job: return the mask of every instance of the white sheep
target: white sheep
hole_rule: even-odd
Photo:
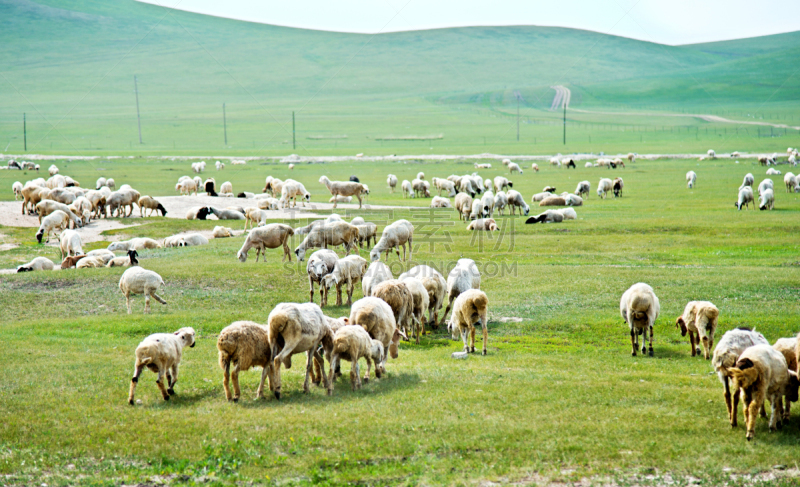
[[[21,182],[17,181],[15,181],[12,185],[12,191],[15,197],[15,201],[20,200],[18,199],[23,198],[22,193],[23,186]]]
[[[49,167],[48,171],[50,175],[50,176],[54,176],[59,173],[59,168],[53,164]]]
[[[787,172],[784,176],[784,182],[787,192],[800,192],[800,189],[797,176],[790,172]]]
[[[278,223],[274,223],[253,229],[250,231],[237,255],[240,262],[246,262],[249,250],[255,246],[257,253],[256,263],[263,252],[266,263],[266,249],[273,249],[283,247],[284,253],[283,252],[282,263],[287,257],[291,263],[291,253],[288,244],[288,238],[294,235],[294,231],[290,226]]]
[[[401,338],[408,339],[397,327],[392,308],[384,300],[369,295],[357,301],[352,305],[348,322],[352,325],[357,325],[363,327],[372,339],[378,340],[384,346],[384,352],[379,365],[385,370],[385,365],[389,355],[395,360],[398,356],[398,344]]]
[[[398,180],[398,179],[395,175],[391,174],[389,174],[387,178],[387,183],[390,189],[390,193],[394,193]]]
[[[715,151],[710,149],[710,150],[707,151],[707,156],[712,159],[716,158],[716,154]]]
[[[485,211],[486,208],[481,199],[474,199],[472,202],[472,208],[469,216],[470,220],[476,220],[474,219],[489,217],[488,212]]]
[[[739,187],[740,191],[743,187],[749,186],[751,187],[754,183],[754,176],[751,174],[753,173],[749,173],[744,176],[744,177],[742,185]]]
[[[539,170],[539,168],[538,164],[534,163],[532,163],[531,168],[533,170],[536,172],[540,171]]]
[[[528,215],[530,210],[529,204],[525,203],[524,199],[521,194],[517,191],[512,189],[508,191],[506,195],[508,204],[512,215],[514,215],[516,208],[519,208],[521,214]]]
[[[60,244],[61,258],[63,259],[69,256],[75,256],[83,254],[81,238],[77,232],[73,230],[66,230],[60,234]]]
[[[325,353],[329,357],[332,350],[333,334],[319,306],[313,303],[279,303],[270,313],[268,319],[270,346],[272,353],[272,376],[271,387],[277,400],[281,398],[281,365],[286,364],[288,369],[291,363],[291,355],[306,352],[307,359],[303,389],[305,393],[309,393],[309,380],[314,358],[322,362],[323,358],[317,350],[321,344]],[[331,387],[323,366],[321,370],[325,385]]]
[[[130,298],[131,294],[144,294],[145,298],[145,313],[150,313],[150,298],[151,296],[162,304],[167,305],[166,301],[156,294],[159,287],[165,285],[163,279],[156,272],[144,269],[141,267],[138,266],[127,269],[121,276],[119,283],[119,287],[126,299],[126,302],[128,314],[132,314]]]
[[[312,248],[328,248],[328,246],[333,246],[344,245],[347,256],[352,250],[359,253],[358,239],[359,241],[359,232],[357,227],[346,222],[342,221],[333,221],[322,225],[315,225],[296,249],[295,253],[299,261],[303,261],[307,249]]]
[[[731,427],[737,427],[737,412],[739,397],[735,390],[732,395],[729,380],[731,376],[729,370],[734,367],[744,350],[755,345],[769,343],[762,334],[748,328],[736,328],[725,333],[714,350],[712,361],[712,365],[724,387],[724,397],[728,411]]]
[[[320,307],[325,307],[327,304],[327,293],[323,291],[322,280],[324,277],[332,272],[338,260],[338,256],[334,251],[327,249],[320,249],[313,253],[308,260],[307,265],[307,272],[309,279],[310,291],[309,302],[314,302],[314,283],[320,284]]]
[[[629,327],[632,349],[632,355],[636,357],[638,345],[638,336],[643,334],[641,353],[647,352],[646,345],[649,332],[649,355],[653,357],[653,327],[660,310],[660,303],[654,292],[652,287],[644,283],[637,283],[630,287],[622,296],[620,303],[620,313]]]
[[[611,179],[605,178],[601,178],[598,184],[597,191],[597,195],[602,198],[605,199],[608,192],[613,190],[613,183]]]
[[[140,250],[149,249],[162,248],[161,244],[150,238],[133,238],[127,241],[112,242],[107,248],[111,252],[117,251]]]
[[[400,260],[400,247],[403,249],[403,260],[406,260],[406,244],[408,244],[408,259],[412,257],[414,227],[408,220],[402,219],[394,222],[384,228],[381,238],[375,246],[370,252],[370,260],[374,262],[380,259],[380,253],[385,251],[387,260],[390,252],[393,248]]]
[[[478,322],[482,326],[483,342],[482,355],[487,355],[488,333],[487,327],[488,323],[487,315],[488,313],[488,297],[484,292],[477,289],[469,289],[460,294],[455,301],[451,318],[447,324],[448,329],[455,340],[460,333],[464,346],[464,352],[475,352],[475,326]]]
[[[367,370],[363,380],[368,383],[371,366],[374,362],[376,378],[380,378],[385,372],[382,362],[385,351],[381,342],[372,338],[362,326],[344,326],[335,331],[330,361],[329,384],[327,394],[332,396],[334,387],[334,377],[342,359],[350,361],[352,365],[350,374],[352,390],[360,389],[362,384],[358,362],[361,357],[367,361]]]
[[[574,194],[565,193],[561,195],[565,200],[565,206],[583,206],[583,200],[581,197]]]
[[[219,171],[219,170],[223,170],[225,166],[225,164],[220,161],[216,161],[215,164],[216,169]]]
[[[411,181],[411,186],[414,192],[415,196],[423,197],[427,198],[431,197],[430,190],[430,186],[429,182],[419,179],[415,179]]]
[[[508,165],[509,173],[512,174],[517,171],[519,174],[523,174],[523,171],[518,164],[514,163],[509,163]]]
[[[551,165],[556,166],[560,166],[561,164],[561,162],[559,158],[557,157],[551,157],[549,161]]]
[[[434,208],[452,208],[452,207],[448,198],[438,196],[434,196],[429,207]]]
[[[169,400],[171,395],[175,394],[174,387],[178,378],[178,372],[183,350],[186,346],[195,347],[195,330],[190,327],[184,327],[173,333],[160,333],[151,335],[144,339],[136,348],[134,373],[131,382],[128,403],[134,405],[134,394],[140,376],[145,367],[158,374],[156,383],[165,401]],[[167,379],[167,387],[164,386],[163,381],[165,375]],[[131,268],[127,272],[140,268]]]
[[[324,175],[319,178],[319,183],[325,185],[333,196],[355,196],[359,201],[359,209],[362,208],[362,195],[368,194],[368,189],[361,183],[350,181],[331,181]],[[337,208],[337,203],[334,201],[333,207]]]
[[[783,174],[778,170],[773,168],[769,168],[766,172],[766,175],[779,175]]]
[[[55,268],[55,264],[49,259],[45,257],[35,257],[31,262],[21,265],[17,267],[17,273],[35,271],[52,270]]]
[[[233,236],[233,230],[230,228],[222,226],[215,226],[213,230],[212,234],[214,238],[225,238]]]
[[[357,255],[350,255],[336,261],[333,270],[322,278],[321,285],[321,292],[324,296],[323,300],[327,303],[327,296],[330,289],[335,286],[337,294],[336,306],[342,306],[342,297],[341,286],[346,283],[347,287],[346,291],[348,296],[346,305],[352,305],[352,296],[356,283],[363,277],[367,270],[368,266],[368,262],[363,258]]]
[[[473,198],[469,194],[465,193],[459,193],[455,198],[454,203],[454,207],[459,214],[459,220],[463,219],[464,221],[468,220],[471,213]]]
[[[755,206],[754,201],[754,196],[751,187],[745,186],[739,190],[738,199],[735,205],[739,211],[743,205],[747,208],[750,203],[753,203],[753,206]]]
[[[758,186],[758,194],[760,195],[767,189],[775,190],[774,189],[774,184],[772,180],[770,179],[764,179]]]
[[[697,178],[697,174],[693,171],[690,171],[686,173],[686,180],[688,189],[693,189],[694,186]]]
[[[504,191],[498,191],[494,198],[494,207],[496,211],[498,211],[501,216],[503,214],[503,210],[508,206],[508,197]]]
[[[78,269],[97,268],[101,268],[106,266],[104,261],[102,257],[99,256],[89,257],[88,256],[81,259],[77,262],[76,267]]]
[[[439,324],[438,319],[438,312],[442,308],[447,290],[447,283],[441,274],[433,268],[426,265],[417,265],[406,272],[400,275],[398,279],[405,282],[408,278],[413,278],[419,281],[425,288],[428,294],[428,317],[427,324],[434,328],[438,328]],[[391,273],[387,279],[391,279]]]
[[[57,210],[42,219],[41,225],[37,231],[36,236],[38,242],[42,244],[42,238],[45,237],[44,244],[48,241],[51,233],[55,235],[58,239],[59,234],[56,234],[56,230],[66,230],[69,226],[71,219],[64,211]]]
[[[759,200],[759,210],[770,210],[774,209],[774,194],[773,189],[768,188],[760,195]]]
[[[449,273],[446,281],[448,304],[442,317],[443,324],[447,315],[453,307],[453,303],[459,295],[469,289],[480,289],[481,279],[481,274],[474,260],[466,258],[458,259],[456,266]]]
[[[223,371],[223,386],[227,401],[238,402],[241,394],[238,377],[239,373],[257,366],[262,367],[261,381],[256,394],[256,399],[262,398],[265,380],[269,377],[271,391],[273,388],[271,382],[272,357],[268,330],[266,326],[250,321],[235,321],[221,331],[217,339],[218,359],[219,364]],[[232,379],[234,391],[232,395],[229,384]]]
[[[712,303],[707,301],[691,301],[686,306],[683,314],[676,319],[676,327],[681,331],[681,335],[686,337],[687,331],[690,338],[691,354],[693,357],[700,354],[700,342],[703,346],[703,353],[706,360],[710,358],[712,348],[714,344],[714,336],[717,326],[719,311],[717,307]]]
[[[586,162],[584,166],[585,168],[589,168],[594,167],[593,163],[589,162]]]
[[[296,198],[300,195],[302,205],[305,207],[306,202],[310,202],[311,195],[300,182],[288,178],[283,184],[281,190],[280,206],[285,208],[290,206],[288,203],[290,199],[293,201],[292,207],[296,207]],[[333,196],[347,196],[343,195],[337,194]],[[336,201],[334,201],[334,207],[336,207]]]
[[[496,222],[493,218],[487,218],[483,219],[478,219],[471,221],[466,230],[473,231],[485,231],[494,232],[499,228]]]
[[[98,249],[90,251],[85,255],[88,257],[101,257],[106,265],[111,259],[115,258],[115,254],[107,249]]]
[[[544,192],[534,194],[531,199],[532,203],[540,202],[548,198],[553,196],[553,193],[552,193],[548,191],[544,191]]]
[[[335,196],[332,196],[329,200],[330,203],[350,203],[352,200],[352,196],[348,196],[346,197],[339,195]]]
[[[432,180],[434,186],[437,190],[440,197],[443,191],[446,191],[448,197],[455,197],[457,193],[455,185],[452,181],[446,179],[436,178],[434,177]]]
[[[367,270],[364,274],[361,280],[362,284],[362,292],[364,296],[372,296],[372,289],[380,283],[394,278],[389,267],[382,262],[378,261],[371,262]]]

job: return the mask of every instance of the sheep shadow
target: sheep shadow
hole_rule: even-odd
[[[174,408],[193,407],[198,404],[209,399],[219,394],[213,390],[207,389],[189,392],[181,392],[179,383],[176,387],[176,395],[171,396],[169,401],[164,401],[159,393],[155,395],[155,399],[150,401],[145,401],[140,405],[137,404],[137,407],[147,407]],[[137,396],[140,396],[139,391],[137,388]]]

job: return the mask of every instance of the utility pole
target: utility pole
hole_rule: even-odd
[[[519,141],[520,135],[520,126],[519,107],[519,97],[517,97],[517,141]]]
[[[295,113],[293,110],[292,115],[292,124],[293,144],[293,150],[297,149],[296,148],[295,128]]]
[[[27,114],[23,113],[23,123],[24,143],[24,151],[27,152],[27,141],[26,122],[26,115]]]
[[[138,92],[138,86],[137,77],[138,76],[134,75],[135,91],[136,102],[137,114],[137,120],[139,136],[139,140],[140,144],[143,144],[142,139],[141,130],[140,113],[139,109]]]
[[[567,107],[566,102],[566,98],[564,101],[563,123],[563,145],[566,145],[566,111]]]
[[[228,143],[227,141],[227,137],[226,118],[226,105],[227,104],[223,103],[223,114],[224,134],[224,142],[226,147]]]

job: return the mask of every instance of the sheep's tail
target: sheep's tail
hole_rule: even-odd
[[[338,354],[340,354],[347,351],[347,345],[345,341],[341,340],[339,341],[334,342],[334,352]]]

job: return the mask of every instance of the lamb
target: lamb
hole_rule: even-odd
[[[215,164],[216,169],[219,171],[219,170],[223,170],[225,166],[225,164],[220,161],[216,161]]]
[[[452,208],[452,207],[448,198],[438,196],[434,196],[429,207],[434,208]]]
[[[438,312],[442,308],[447,290],[447,283],[440,273],[431,267],[424,265],[418,265],[401,274],[398,279],[402,281],[411,278],[418,280],[426,288],[428,295],[428,319],[427,324],[434,328],[438,328]],[[391,274],[386,267],[388,275],[387,279],[392,279]],[[366,297],[370,293],[364,293]]]
[[[682,315],[676,319],[676,327],[681,331],[681,335],[685,337],[688,331],[690,341],[691,353],[692,357],[700,353],[700,343],[702,343],[704,358],[709,360],[714,343],[714,336],[717,326],[719,311],[717,307],[712,303],[707,301],[691,301],[686,306]]]
[[[98,256],[90,257],[85,256],[77,262],[76,267],[78,269],[94,268],[98,268],[105,267],[105,263],[102,257]]]
[[[716,158],[716,154],[715,151],[710,149],[710,150],[707,151],[707,154],[708,158],[714,159]]]
[[[395,320],[396,326],[402,330],[406,336],[415,327],[416,319],[413,313],[413,297],[409,288],[402,281],[395,279],[390,279],[379,284],[372,289],[372,296],[379,298],[386,302],[391,307]]]
[[[175,394],[174,387],[178,378],[178,372],[184,347],[188,346],[192,348],[195,344],[195,330],[190,327],[184,327],[173,333],[163,333],[153,334],[144,339],[136,348],[134,373],[131,382],[128,403],[134,405],[134,394],[140,375],[145,367],[158,374],[156,383],[165,401],[169,401],[170,397]],[[167,387],[165,387],[162,380],[165,375],[167,379]],[[130,272],[140,268],[132,268],[125,272]]]
[[[744,408],[747,430],[746,437],[748,441],[753,440],[756,420],[765,400],[769,400],[772,406],[772,411],[769,422],[770,431],[774,431],[782,426],[782,400],[784,396],[788,396],[790,400],[797,400],[799,382],[796,373],[789,370],[785,359],[781,352],[776,350],[767,344],[759,344],[745,349],[736,363],[736,367],[730,368],[728,371],[733,380],[734,388],[741,391],[741,396],[744,402]]]
[[[398,179],[395,175],[391,174],[389,174],[387,178],[387,183],[390,189],[390,193],[394,193],[398,180]]]
[[[240,262],[246,262],[249,250],[255,246],[257,253],[256,263],[261,254],[264,253],[264,260],[266,263],[266,249],[274,249],[282,246],[284,251],[282,261],[283,262],[287,257],[291,263],[291,255],[288,244],[288,239],[294,234],[294,230],[289,226],[284,224],[274,223],[256,228],[250,231],[237,255]]]
[[[66,230],[60,234],[60,244],[61,258],[63,259],[68,256],[74,256],[83,254],[81,238],[77,232],[73,230]]]
[[[385,365],[389,355],[395,360],[398,356],[398,343],[401,338],[408,339],[397,327],[392,308],[383,300],[374,296],[369,296],[356,301],[351,308],[351,312],[348,320],[350,324],[363,327],[372,339],[379,341],[384,346],[384,352],[380,362],[381,369],[385,371]]]
[[[508,206],[508,198],[505,192],[500,191],[495,194],[493,207],[497,210],[501,216],[503,214],[503,210]]]
[[[265,210],[271,210],[275,211],[280,210],[281,206],[281,202],[277,199],[269,197],[267,198],[258,198],[258,209]]]
[[[167,305],[166,301],[156,294],[156,292],[160,286],[164,286],[165,284],[161,276],[152,271],[136,266],[128,268],[122,275],[119,282],[119,287],[126,299],[128,314],[132,314],[130,296],[132,294],[144,294],[145,298],[145,305],[144,314],[150,313],[150,298],[151,296],[162,304]]]
[[[597,190],[597,195],[603,199],[606,197],[608,191],[612,191],[613,187],[613,181],[607,178],[601,178],[598,185]]]
[[[23,198],[22,192],[23,186],[21,182],[17,181],[15,181],[12,185],[12,191],[15,197],[15,201],[20,200],[18,199]]]
[[[235,321],[221,331],[217,340],[218,358],[220,367],[223,371],[223,386],[227,401],[238,402],[241,394],[238,377],[239,373],[257,366],[262,367],[261,381],[256,393],[256,400],[262,398],[265,380],[270,377],[270,390],[274,389],[271,383],[272,356],[269,338],[269,328],[251,321]],[[229,385],[232,378],[234,393],[232,395]]]
[[[475,195],[481,192],[476,189],[474,183],[471,178],[461,177],[458,181],[458,183],[454,183],[458,189],[460,193],[467,194],[473,198],[475,197]]]
[[[182,195],[190,196],[192,192],[197,196],[198,187],[197,183],[191,179],[186,179],[176,184],[175,189],[178,192]]]
[[[358,231],[358,241],[359,247],[368,246],[370,245],[370,240],[374,245],[377,241],[376,235],[377,231],[377,224],[370,222],[365,222],[367,223],[355,225]]]
[[[739,188],[740,190],[744,187],[748,186],[752,187],[754,183],[754,177],[751,173],[747,173],[744,178],[742,184]]]
[[[782,174],[781,171],[777,170],[773,168],[769,168],[766,172],[766,175],[780,175]]]
[[[167,211],[162,204],[155,199],[149,196],[150,195],[146,195],[139,198],[138,205],[140,209],[140,216],[145,218],[146,208],[150,210],[150,217],[155,212],[161,211],[162,217],[166,215]]]
[[[245,220],[245,216],[240,212],[236,210],[224,209],[218,209],[214,207],[208,207],[209,211],[214,215],[220,220]]]
[[[304,256],[307,249],[312,248],[328,248],[329,245],[335,246],[344,245],[347,256],[352,249],[357,253],[359,252],[358,241],[358,228],[344,221],[335,221],[321,225],[314,226],[299,246],[295,249],[295,253],[299,261],[304,260]]]
[[[325,185],[333,196],[355,196],[359,201],[359,209],[362,209],[362,200],[361,196],[364,194],[368,194],[368,191],[363,184],[354,182],[334,181],[332,182],[324,175],[320,177],[319,182]],[[337,203],[334,202],[333,208],[337,208]]]
[[[627,154],[627,158],[631,163],[634,162],[635,162],[636,156],[637,155],[633,153],[629,153]]]
[[[454,201],[454,207],[459,214],[459,219],[462,220],[467,221],[471,212],[472,207],[473,199],[469,194],[465,193],[459,193],[456,197]]]
[[[771,210],[774,209],[774,193],[772,189],[766,189],[759,198],[759,209],[763,211],[767,209]]]
[[[472,201],[472,208],[469,216],[470,220],[474,220],[480,218],[484,218],[489,216],[485,206],[481,199],[476,199]]]
[[[753,203],[753,206],[755,206],[753,193],[751,188],[748,186],[740,188],[738,196],[738,200],[735,204],[738,210],[740,210],[743,205],[747,208],[750,203]]]
[[[414,179],[411,183],[412,188],[416,197],[417,196],[428,198],[432,197],[429,190],[430,186],[428,182],[420,179]]]
[[[139,266],[139,261],[137,260],[138,254],[137,250],[128,250],[126,256],[120,257],[114,257],[110,259],[106,262],[105,267],[111,268],[114,267],[122,267]],[[103,259],[106,257],[104,256],[96,256]]]
[[[732,376],[729,371],[736,363],[744,350],[755,345],[763,344],[768,345],[767,341],[762,334],[748,328],[739,328],[727,331],[715,348],[712,359],[712,365],[724,387],[724,396],[732,428],[737,426],[737,411],[739,399],[739,395],[734,392],[732,396],[729,380]]]
[[[493,218],[488,218],[484,219],[478,219],[473,221],[468,225],[467,230],[474,231],[487,231],[492,232],[498,230],[498,226],[496,222]]]
[[[561,164],[561,162],[559,158],[557,157],[553,157],[549,159],[551,165],[556,166],[560,166]]]
[[[352,200],[352,196],[346,196],[348,197],[340,196],[332,196],[329,200],[330,203],[335,203],[333,202],[340,203],[350,203]]]
[[[496,176],[493,183],[495,190],[499,192],[499,191],[504,190],[508,188],[513,188],[513,183],[506,178],[502,176]]]
[[[342,298],[341,287],[345,282],[347,285],[347,306],[352,305],[352,296],[354,289],[356,283],[360,280],[367,270],[368,266],[367,260],[357,255],[352,255],[337,260],[332,271],[323,277],[320,286],[323,301],[327,303],[327,296],[330,289],[335,285],[337,294],[336,306],[342,306]]]
[[[387,280],[393,279],[393,276],[388,266],[378,260],[371,263],[361,279],[363,296],[372,296],[372,289],[379,284]]]
[[[31,262],[21,265],[17,267],[17,273],[26,272],[48,270],[54,270],[55,264],[51,260],[45,257],[35,257]]]
[[[385,251],[387,260],[391,250],[394,248],[399,260],[400,258],[400,246],[403,250],[403,260],[406,260],[406,244],[408,244],[408,258],[411,259],[413,248],[413,238],[414,226],[407,220],[401,219],[385,227],[382,233],[381,238],[370,253],[370,260],[374,262],[380,259],[380,253]]]
[[[457,265],[449,272],[446,284],[447,290],[448,304],[442,317],[442,323],[444,322],[447,315],[450,311],[456,298],[462,293],[470,289],[480,289],[481,276],[476,264],[472,259],[464,258],[458,260]]]
[[[268,176],[266,179],[266,183],[264,189],[261,191],[264,193],[269,192],[274,197],[281,194],[282,188],[284,183],[282,180]]]
[[[268,319],[268,330],[272,359],[272,376],[271,386],[277,400],[281,398],[281,381],[280,368],[283,363],[289,368],[291,364],[291,355],[306,352],[307,359],[303,389],[305,394],[309,392],[309,378],[314,357],[322,363],[323,359],[318,350],[321,344],[326,355],[331,356],[333,341],[333,334],[319,306],[313,303],[296,304],[292,303],[279,303],[270,313]],[[330,388],[329,380],[322,366],[321,371],[325,385]]]
[[[793,173],[789,172],[784,177],[784,181],[786,188],[786,192],[800,192],[800,177],[794,175]]]
[[[481,199],[481,203],[484,208],[484,213],[491,217],[494,212],[494,195],[491,190],[487,190],[484,194]]]
[[[424,335],[424,312],[429,309],[430,304],[428,291],[421,281],[414,277],[408,277],[399,280],[404,283],[411,293],[412,299],[412,313],[416,325],[414,328],[414,335],[416,340],[416,344],[420,344],[420,337]]]
[[[509,173],[512,174],[515,172],[517,172],[522,175],[523,171],[518,164],[514,163],[509,163],[508,165]]]
[[[374,362],[376,378],[380,378],[385,372],[382,362],[384,354],[384,348],[381,342],[370,337],[369,333],[361,326],[343,326],[334,334],[332,351],[330,361],[329,384],[327,394],[332,396],[334,387],[334,375],[339,368],[341,359],[351,361],[351,386],[354,391],[362,387],[358,360],[363,357],[367,363],[367,371],[364,377],[363,381],[368,383],[371,366]]]
[[[735,151],[730,154],[730,157],[734,158],[739,157],[741,156],[740,152],[736,151]]]
[[[767,166],[771,164],[774,164],[774,162],[770,157],[763,155],[758,157],[758,159],[759,163],[763,166]]]
[[[623,196],[622,195],[622,191],[624,187],[624,181],[619,177],[618,177],[614,179],[612,187],[613,187],[613,191],[615,198]]]
[[[56,230],[66,230],[69,226],[70,218],[67,214],[60,210],[57,210],[44,218],[36,234],[37,241],[42,244],[42,238],[46,236],[44,244],[46,244],[51,233],[55,234]]]
[[[660,303],[654,292],[652,287],[644,283],[637,283],[630,287],[622,296],[620,303],[620,313],[629,327],[632,347],[632,356],[636,356],[638,345],[638,336],[643,334],[642,345],[642,354],[647,351],[645,345],[649,333],[650,337],[649,350],[649,355],[653,357],[653,327],[660,310]]]
[[[482,355],[487,355],[488,333],[487,324],[488,302],[488,298],[484,292],[476,289],[469,289],[460,294],[454,303],[452,316],[447,325],[453,339],[457,339],[458,334],[460,333],[464,346],[464,352],[475,352],[475,324],[480,323],[482,328],[483,336],[483,344]],[[469,335],[471,345],[467,344]]]
[[[594,165],[590,162],[586,162],[584,166],[586,168],[594,167]]]
[[[533,170],[536,172],[540,171],[539,170],[539,168],[538,164],[534,163],[532,163],[531,168]]]
[[[322,280],[324,277],[332,272],[338,260],[338,256],[334,251],[327,249],[320,249],[313,253],[310,257],[307,264],[307,273],[309,278],[310,292],[309,302],[314,302],[313,298],[314,294],[314,282],[320,284],[320,307],[325,307],[327,304],[327,293],[323,291]]]
[[[296,207],[296,200],[297,196],[302,196],[301,201],[304,208],[306,202],[310,202],[310,194],[300,182],[288,178],[283,184],[281,190],[281,197],[279,201],[281,207],[289,207],[289,200],[291,199],[293,203],[291,207]],[[343,195],[334,195],[335,198]],[[334,208],[336,205],[337,201],[334,201]]]
[[[149,249],[162,248],[161,244],[150,238],[133,238],[127,241],[113,242],[106,248],[111,252],[117,251],[140,250]]]
[[[693,171],[690,171],[686,173],[686,177],[687,185],[688,189],[693,189],[694,186],[697,178],[697,174]]]
[[[540,207],[545,206],[567,206],[566,199],[561,196],[550,196],[540,201],[539,205]]]
[[[230,228],[222,226],[215,226],[213,230],[212,234],[214,238],[227,238],[233,236],[233,230]]]

